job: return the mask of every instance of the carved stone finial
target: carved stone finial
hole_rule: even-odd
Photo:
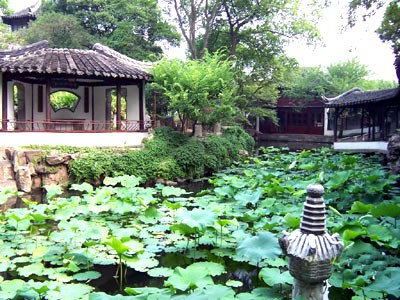
[[[323,200],[324,189],[322,185],[318,184],[310,184],[307,188],[307,194],[306,201],[304,204],[302,219],[300,228],[302,232],[306,234],[314,234],[319,235],[325,233],[325,213],[326,215],[325,207],[324,198]]]
[[[314,293],[316,288],[320,296],[311,299],[322,299],[323,290],[322,286],[324,281],[330,277],[332,272],[332,261],[339,256],[344,245],[339,239],[338,234],[329,235],[326,231],[325,226],[325,217],[326,211],[323,197],[324,189],[320,184],[310,184],[307,189],[307,196],[304,206],[300,228],[290,233],[284,232],[279,241],[285,255],[289,256],[289,270],[291,275],[296,279],[293,290],[293,299],[299,296],[309,299],[310,292]]]

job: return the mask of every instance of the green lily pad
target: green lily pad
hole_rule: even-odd
[[[392,235],[390,230],[386,227],[382,225],[377,225],[373,224],[367,227],[367,229],[368,235],[372,241],[382,241],[387,242],[391,240],[392,239]]]
[[[168,277],[172,275],[174,271],[173,270],[173,269],[162,267],[158,267],[160,268],[154,268],[148,271],[147,273],[149,276],[156,277]]]
[[[278,257],[282,252],[278,242],[278,238],[273,234],[269,232],[259,232],[257,235],[246,239],[239,243],[237,249],[237,255],[247,261],[257,264],[262,260],[267,258],[274,259]]]
[[[220,264],[209,262],[198,262],[190,265],[186,268],[177,267],[172,274],[165,283],[166,286],[171,286],[178,290],[185,291],[189,289],[200,288],[204,287],[208,285],[213,285],[214,283],[210,275],[214,276],[222,274],[224,271],[224,267]]]
[[[272,286],[273,286],[277,284],[293,284],[293,278],[288,271],[282,272],[277,268],[264,268],[260,271],[259,276],[267,285]]]
[[[185,190],[184,189],[171,186],[164,186],[162,189],[161,193],[163,197],[169,197],[173,196],[175,197],[179,197],[183,195],[187,194],[189,193]]]
[[[88,272],[78,273],[74,275],[73,274],[73,279],[79,281],[85,281],[90,280],[97,279],[101,277],[101,273],[100,273],[96,271],[86,271]]]
[[[24,277],[28,277],[32,275],[39,275],[39,276],[44,274],[45,268],[43,264],[41,263],[34,263],[26,266],[21,267],[17,269],[19,275]]]

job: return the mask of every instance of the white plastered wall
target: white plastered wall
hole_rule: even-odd
[[[106,97],[107,90],[117,88],[114,86],[104,86],[100,87],[94,87],[94,112],[95,120],[104,122],[106,119],[106,115],[105,111],[107,98]],[[127,120],[139,120],[139,90],[138,86],[121,86],[122,90],[126,89],[127,113]]]
[[[125,86],[122,88],[126,88],[127,92],[127,98],[126,96],[127,106],[127,119],[130,120],[138,120],[140,119],[139,112],[139,87],[137,86]]]
[[[51,111],[51,120],[74,119],[85,120],[88,122],[92,122],[92,116],[94,116],[94,121],[103,122],[106,120],[106,115],[105,111],[106,105],[106,94],[107,90],[117,88],[113,86],[89,87],[89,111],[85,113],[84,110],[84,91],[85,87],[83,86],[76,89],[67,89],[65,88],[51,89],[51,92],[62,90],[70,91],[80,97],[80,100],[74,112],[67,109],[63,109],[56,111]],[[25,92],[25,117],[26,121],[44,121],[46,118],[46,104],[45,98],[46,88],[43,84],[43,112],[38,112],[38,89],[40,85],[25,83],[20,83],[24,86]],[[127,120],[140,120],[139,111],[139,86],[133,85],[131,86],[122,86],[121,88],[126,90],[127,112]],[[8,92],[8,119],[14,122],[13,88],[15,81],[10,81],[7,86]],[[0,104],[0,118],[2,115],[2,107]],[[0,72],[0,79],[1,81],[4,75]],[[0,83],[0,96],[2,93],[2,86]],[[143,111],[145,111],[145,103],[143,100]],[[92,98],[93,100],[94,107],[92,107]]]
[[[0,119],[2,119],[2,112],[3,112],[1,94],[2,96],[2,84],[0,84]],[[3,73],[0,73],[0,83],[2,83],[3,79]],[[2,124],[0,121],[0,128],[2,128]]]
[[[59,91],[67,91],[72,93],[76,95],[80,98],[78,103],[74,111],[67,109],[62,109],[55,111],[52,108],[51,113],[51,120],[64,120],[66,119],[71,120],[71,119],[80,120],[91,121],[91,104],[90,106],[91,100],[91,90],[89,87],[89,111],[85,114],[84,108],[84,104],[85,100],[84,97],[84,93],[85,87],[81,86],[76,89],[61,88],[55,89],[51,89],[51,93]]]

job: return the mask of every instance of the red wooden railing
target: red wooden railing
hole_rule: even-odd
[[[0,131],[18,131],[27,132],[32,131],[55,132],[109,132],[113,131],[136,132],[142,132],[147,130],[152,127],[151,121],[124,120],[119,124],[111,122],[94,122],[85,120],[73,119],[64,119],[60,120],[55,120],[47,121],[39,120],[32,121],[28,120],[24,121],[10,120],[5,121],[1,120],[0,122],[1,126]]]

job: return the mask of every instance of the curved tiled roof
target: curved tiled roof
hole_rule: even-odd
[[[332,108],[339,107],[354,106],[363,104],[372,103],[388,100],[392,99],[398,96],[400,91],[400,87],[396,87],[398,88],[387,89],[372,91],[363,91],[358,88],[354,88],[338,96],[333,98],[329,98],[323,97],[325,103],[325,107]]]
[[[147,80],[152,77],[148,71],[152,64],[135,60],[117,52],[101,44],[95,44],[92,50],[68,49],[48,48],[48,41],[42,41],[37,43],[22,47],[18,49],[5,51],[0,52],[0,71],[4,73],[35,74],[64,74],[82,76],[93,76],[103,78],[143,79]]]
[[[2,16],[3,22],[7,24],[8,24],[7,20],[22,18],[23,18],[27,17],[31,19],[35,19],[39,13],[40,12],[41,2],[43,1],[38,0],[37,2],[30,6],[14,13],[15,14],[10,15],[6,15]]]

